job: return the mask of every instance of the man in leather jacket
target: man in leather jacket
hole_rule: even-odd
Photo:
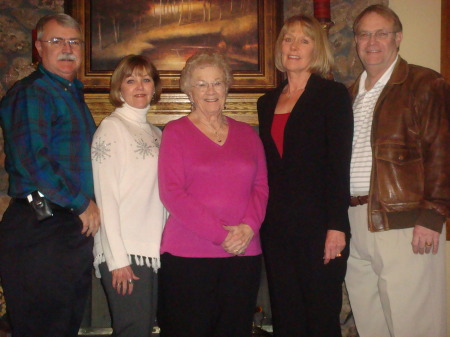
[[[351,194],[349,214],[352,235],[346,282],[357,328],[361,337],[425,337],[446,337],[445,246],[445,220],[450,217],[450,86],[438,73],[426,68],[409,64],[398,55],[399,47],[402,40],[402,25],[397,15],[388,6],[374,5],[365,9],[356,19],[353,27],[357,51],[365,70],[350,89],[353,99],[355,126],[351,167]]]

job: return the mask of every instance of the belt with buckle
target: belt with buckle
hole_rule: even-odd
[[[349,205],[352,207],[357,207],[355,206],[363,205],[368,203],[368,195],[363,195],[365,196],[351,196],[350,199]]]

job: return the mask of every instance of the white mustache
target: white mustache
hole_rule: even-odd
[[[59,56],[58,54],[57,60],[66,61],[76,61],[76,56],[73,54],[60,54]]]

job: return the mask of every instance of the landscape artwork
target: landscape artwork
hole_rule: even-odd
[[[258,12],[261,1],[247,0],[90,0],[90,71],[96,72],[111,71],[122,57],[129,54],[140,54],[148,56],[160,71],[166,72],[180,71],[189,57],[200,50],[216,50],[226,55],[234,71],[259,71]]]

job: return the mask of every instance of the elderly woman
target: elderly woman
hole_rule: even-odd
[[[261,230],[261,236],[268,277],[275,336],[282,337],[302,336],[327,337],[341,336],[339,319],[342,297],[342,288],[348,255],[349,223],[347,212],[349,203],[349,172],[352,143],[353,123],[350,98],[344,85],[327,79],[333,60],[325,33],[315,18],[304,16],[295,16],[285,21],[276,43],[275,60],[277,68],[287,74],[287,79],[276,89],[262,96],[257,103],[261,137],[267,158],[270,195],[266,217]]]
[[[257,134],[249,125],[224,116],[223,111],[228,90],[232,80],[231,69],[222,55],[215,53],[200,53],[189,58],[180,78],[181,90],[189,97],[192,107],[190,114],[168,124],[164,130],[160,149],[159,170],[160,197],[170,214],[164,230],[161,246],[161,269],[159,275],[159,305],[158,318],[162,337],[215,337],[250,337],[252,320],[260,278],[261,256],[259,229],[264,217],[268,195],[267,178],[264,150]]]
[[[116,108],[111,115],[105,118],[94,135],[92,147],[92,158],[96,201],[100,209],[102,225],[95,238],[94,252],[95,258],[94,266],[106,292],[112,316],[113,336],[128,337],[145,337],[150,336],[155,321],[157,284],[156,273],[160,265],[160,243],[164,221],[164,209],[159,197],[157,174],[157,165],[161,132],[158,128],[148,123],[146,116],[152,101],[156,103],[161,92],[160,78],[154,65],[144,56],[129,55],[120,62],[114,71],[111,80],[110,101]]]

